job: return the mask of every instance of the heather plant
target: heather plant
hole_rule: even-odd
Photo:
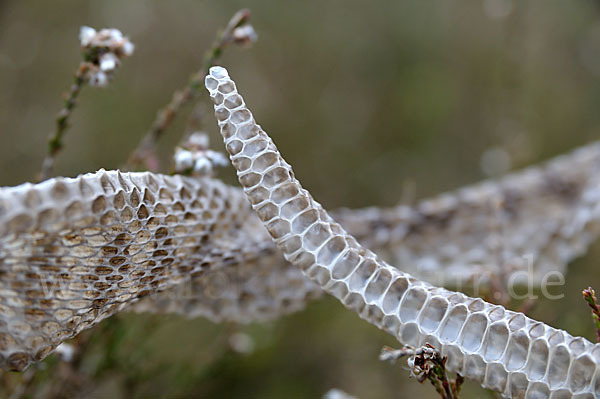
[[[122,168],[144,172],[101,171],[71,179],[49,178],[82,86],[107,86],[123,59],[133,54],[133,44],[116,29],[80,28],[80,42],[84,57],[57,121],[40,177],[46,183],[1,189],[0,212],[4,226],[0,231],[4,271],[2,365],[22,374],[3,374],[5,392],[13,396],[70,397],[98,383],[85,371],[97,345],[101,354],[94,367],[97,377],[126,366],[130,386],[144,377],[135,356],[125,364],[119,352],[129,332],[119,315],[125,311],[205,317],[228,326],[220,344],[215,346],[205,379],[255,351],[256,343],[237,324],[265,322],[300,310],[327,291],[362,318],[396,337],[403,349],[383,348],[380,360],[405,360],[411,376],[422,383],[428,380],[442,399],[459,398],[465,377],[507,397],[595,397],[597,346],[506,308],[531,313],[537,297],[558,301],[551,288],[565,284],[566,263],[586,252],[598,234],[597,190],[600,150],[596,142],[542,165],[410,205],[334,211],[332,217],[302,188],[272,142],[253,117],[224,68],[211,68],[228,46],[253,44],[257,37],[246,10],[237,11],[206,54],[201,68],[191,76],[188,86],[175,92]],[[229,164],[220,152],[209,148],[208,136],[198,124],[204,80],[210,69],[206,82],[225,143],[244,191],[224,184],[214,168]],[[195,106],[179,145],[174,150],[172,175],[159,174],[158,142],[186,104]],[[507,155],[495,149],[485,156],[485,170],[506,172]],[[597,326],[599,313],[593,289],[582,291]],[[335,388],[325,398],[354,398]],[[433,286],[429,283],[471,293],[475,298]],[[24,286],[14,283],[24,276]]]

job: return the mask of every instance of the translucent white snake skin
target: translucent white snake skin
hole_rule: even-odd
[[[413,206],[399,206],[387,209],[373,207],[360,210],[339,210],[333,213],[335,219],[365,246],[374,250],[392,264],[402,264],[408,272],[429,282],[450,286],[469,286],[486,281],[491,275],[520,276],[532,260],[532,282],[539,283],[548,271],[563,271],[569,261],[585,252],[588,246],[597,236],[600,217],[600,143],[593,143],[565,155],[494,181],[487,181],[420,202]],[[319,296],[320,290],[290,266],[265,234],[253,261],[247,255],[240,264],[237,258],[231,258],[226,267],[206,271],[192,280],[182,291],[180,287],[144,299],[135,306],[135,310],[155,312],[173,312],[188,316],[204,316],[216,321],[247,322],[272,318],[303,307],[302,300]],[[245,207],[230,211],[245,214],[251,210]],[[248,221],[256,224],[255,215],[247,215]],[[240,236],[241,242],[257,238]],[[244,195],[232,189],[231,193]]]
[[[269,137],[256,123],[225,69],[214,66],[206,78],[206,86],[215,104],[215,114],[228,151],[241,183],[254,209],[285,257],[325,290],[366,320],[396,337],[401,343],[416,346],[429,342],[448,356],[448,368],[508,397],[545,398],[587,398],[600,397],[600,345],[558,330],[518,313],[420,281],[387,264],[345,232],[296,180],[290,166],[286,163]]]
[[[120,310],[182,313],[187,316],[204,316],[216,321],[248,322],[273,318],[302,308],[306,302],[321,295],[321,289],[283,259],[240,189],[209,178],[196,179],[147,173],[96,172],[72,179],[56,178],[37,185],[25,184],[0,191],[0,366],[18,371],[49,354],[56,345]],[[594,143],[563,156],[496,181],[483,182],[412,206],[337,211],[334,216],[362,243],[424,279],[439,281],[442,275],[446,284],[488,276],[508,264],[507,273],[522,270],[523,264],[518,262],[523,255],[533,255],[536,281],[548,270],[561,270],[571,258],[582,253],[598,234],[599,210],[600,144]]]
[[[549,271],[558,270],[563,271],[566,264],[575,257],[583,254],[591,242],[596,239],[600,231],[600,143],[593,143],[547,162],[509,175],[497,181],[487,181],[422,201],[414,206],[400,206],[391,209],[371,208],[358,210],[335,212],[334,216],[360,243],[373,250],[392,264],[402,264],[404,270],[430,282],[447,286],[460,285],[471,278],[484,279],[492,273],[509,275],[527,268],[528,259],[534,261],[533,280],[539,283]]]

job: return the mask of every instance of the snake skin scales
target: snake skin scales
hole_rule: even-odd
[[[22,371],[30,362],[41,360],[61,342],[120,310],[167,312],[241,322],[273,318],[302,308],[307,301],[320,296],[322,289],[285,261],[250,207],[242,191],[210,178],[189,178],[146,173],[97,172],[73,179],[57,178],[39,184],[0,189],[0,364],[5,368]],[[548,271],[561,270],[573,258],[583,253],[598,234],[598,179],[600,168],[600,144],[594,143],[548,162],[494,181],[485,182],[409,206],[387,209],[339,210],[333,215],[357,240],[415,276],[437,283],[440,275],[447,284],[496,274],[500,267],[510,266],[509,272],[521,271],[524,265],[518,261],[524,254],[534,255],[536,282]],[[469,352],[452,357],[464,368]],[[504,330],[488,319],[488,333]],[[409,321],[402,331],[422,331]],[[510,381],[514,386],[521,380],[522,369]],[[556,395],[577,392],[558,388]],[[532,385],[531,394],[545,390]],[[550,355],[542,350],[539,363]],[[549,389],[555,385],[540,377]],[[543,338],[530,336],[532,344]],[[418,343],[419,338],[401,342]],[[490,262],[490,253],[499,255]]]
[[[206,78],[206,86],[215,105],[215,113],[225,145],[243,188],[253,208],[288,261],[300,269],[312,280],[366,320],[396,337],[401,343],[416,346],[429,342],[448,356],[447,368],[481,383],[483,387],[497,391],[508,397],[562,397],[590,398],[600,396],[600,344],[594,344],[531,319],[524,315],[419,280],[386,263],[348,234],[300,184],[270,138],[255,121],[225,69],[214,66]]]

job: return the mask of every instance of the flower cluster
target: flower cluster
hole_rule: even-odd
[[[457,399],[464,379],[459,373],[454,380],[449,380],[445,366],[447,358],[442,356],[438,350],[427,342],[424,346],[417,348],[406,346],[400,349],[395,349],[388,347],[383,348],[379,358],[380,360],[394,363],[403,357],[407,357],[407,364],[412,377],[416,378],[421,383],[428,379],[443,399]]]
[[[238,27],[233,30],[231,34],[233,41],[238,44],[243,45],[248,45],[256,42],[258,38],[257,34],[252,25],[248,24],[243,25]]]
[[[85,75],[90,85],[103,87],[107,85],[115,70],[119,67],[121,59],[132,55],[134,50],[134,44],[117,29],[102,29],[98,31],[88,26],[82,26],[80,30],[79,38],[81,47],[84,52],[85,61],[83,65],[85,68]]]
[[[257,41],[258,37],[256,32],[252,25],[249,23],[250,15],[250,11],[247,9],[242,9],[233,16],[229,22],[222,36],[218,47],[223,47],[231,43],[234,43],[240,45],[249,45]]]
[[[175,169],[176,173],[190,175],[203,176],[212,175],[215,166],[227,166],[229,163],[227,158],[221,153],[208,149],[209,145],[209,139],[206,133],[200,132],[195,132],[189,136],[185,143],[181,146],[176,148],[174,157]]]
[[[414,355],[408,358],[407,363],[411,371],[411,375],[421,382],[423,382],[431,373],[433,368],[441,364],[445,363],[445,359],[442,358],[438,351],[436,351],[431,345],[427,344],[425,346],[418,348],[414,351]]]
[[[595,292],[590,286],[582,292],[584,300],[587,302],[592,311],[592,315],[596,329],[596,337],[598,342],[600,342],[600,306],[598,303]]]

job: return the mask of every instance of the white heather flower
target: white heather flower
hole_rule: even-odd
[[[107,30],[108,35],[112,40],[119,41],[123,40],[123,35],[121,31],[117,29],[113,28]]]
[[[99,60],[99,66],[101,71],[108,72],[115,70],[119,64],[119,61],[116,55],[112,53],[106,53],[101,56]]]
[[[93,28],[86,26],[82,26],[80,29],[79,38],[81,46],[84,47],[88,46],[96,35],[96,30]]]
[[[110,29],[104,28],[99,31],[94,38],[92,45],[94,47],[106,47],[112,50],[113,47],[115,47],[115,42],[119,41],[115,37],[114,33],[115,29]]]
[[[222,153],[208,149],[209,145],[209,138],[206,133],[198,131],[190,134],[181,146],[176,148],[174,156],[175,170],[178,173],[190,173],[197,176],[203,176],[212,175],[216,166],[225,166],[229,165],[228,158]]]
[[[211,162],[214,166],[218,166],[222,167],[227,166],[229,165],[229,161],[228,159],[223,153],[211,150],[207,150],[206,152],[206,156]]]
[[[75,353],[75,349],[73,345],[69,344],[63,342],[57,346],[55,352],[60,355],[63,361],[67,362],[71,362],[73,360]]]
[[[102,48],[108,52],[113,53],[119,57],[132,55],[135,47],[118,29],[102,29],[98,31],[90,27],[85,26],[80,28],[80,36],[81,46],[87,49],[98,48]]]
[[[135,48],[134,44],[127,39],[123,42],[122,49],[122,51],[124,56],[131,56],[133,53]]]
[[[90,85],[96,87],[105,87],[108,83],[108,76],[105,72],[101,71],[98,71],[91,74],[89,80]]]
[[[213,166],[209,159],[205,157],[201,157],[197,159],[196,160],[194,166],[194,171],[196,174],[203,175],[208,175],[213,172],[212,171],[212,166]]]
[[[232,36],[235,42],[242,44],[248,44],[256,42],[258,38],[257,34],[252,25],[248,24],[235,28],[232,33]]]
[[[185,146],[195,150],[204,150],[208,149],[209,145],[209,138],[207,134],[203,132],[194,132],[187,138]]]
[[[97,31],[91,27],[83,26],[80,29],[80,38],[81,46],[85,53],[86,72],[86,76],[91,86],[101,87],[106,86],[120,65],[120,60],[125,57],[130,56],[134,50],[134,45],[117,29],[111,28],[107,28]]]
[[[176,172],[182,172],[191,169],[194,165],[194,158],[192,153],[188,150],[180,148],[177,148],[174,158]]]

